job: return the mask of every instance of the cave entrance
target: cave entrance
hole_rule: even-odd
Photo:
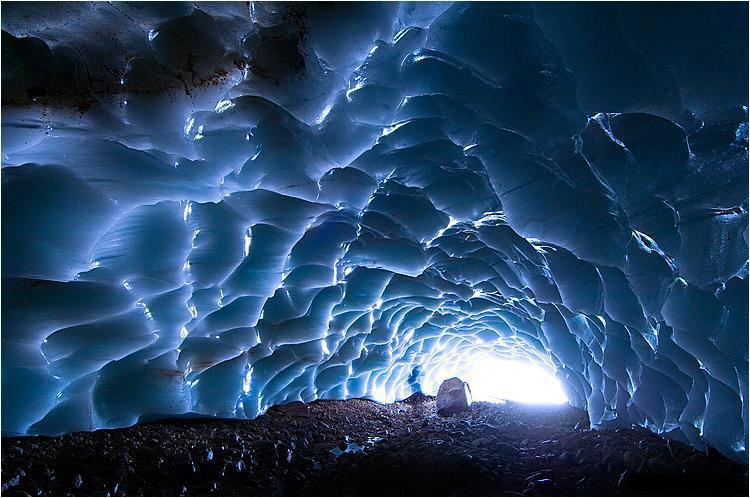
[[[563,404],[569,401],[561,383],[555,376],[552,368],[545,364],[539,363],[523,358],[506,359],[488,354],[482,354],[463,361],[462,365],[448,364],[441,365],[436,371],[431,372],[429,386],[436,393],[441,381],[446,378],[457,376],[469,384],[473,400],[495,402],[511,401],[534,404]]]
[[[465,379],[469,384],[474,400],[495,402],[507,400],[526,403],[543,404],[561,404],[569,401],[559,380],[555,378],[554,373],[545,366],[519,360],[506,360],[497,358],[487,357],[480,360],[465,373]]]

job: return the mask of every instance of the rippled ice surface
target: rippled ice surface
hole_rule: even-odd
[[[746,460],[748,379],[747,194],[747,5],[658,7],[577,5],[385,3],[320,5],[247,3],[129,3],[3,5],[2,384],[3,434],[49,434],[131,425],[144,415],[200,414],[251,419],[273,405],[298,400],[363,397],[392,402],[420,389],[434,393],[443,377],[471,368],[478,357],[532,363],[554,372],[571,404],[588,409],[592,424],[604,426],[639,424],[701,447],[707,442],[735,459]],[[719,38],[709,21],[740,37]]]

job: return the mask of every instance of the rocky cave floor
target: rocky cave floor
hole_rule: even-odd
[[[308,404],[296,403],[275,407],[256,420],[178,419],[141,424],[130,428],[70,434],[62,437],[2,438],[2,496],[33,495],[272,495],[378,496],[527,495],[537,496],[624,495],[748,495],[748,469],[712,452],[705,454],[673,441],[668,442],[644,429],[589,430],[586,412],[568,407],[545,407],[516,404],[474,403],[468,411],[447,419],[436,414],[434,398],[417,394],[402,402],[384,405],[365,400],[319,401]]]

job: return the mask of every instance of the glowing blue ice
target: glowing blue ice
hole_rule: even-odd
[[[746,459],[748,419],[747,107],[727,101],[721,74],[711,94],[681,65],[659,93],[650,86],[670,53],[667,41],[646,60],[602,33],[602,50],[619,50],[634,68],[613,88],[599,80],[611,63],[572,27],[584,23],[588,6],[561,12],[554,5],[389,3],[316,7],[234,3],[120,5],[71,5],[68,19],[29,5],[3,6],[3,59],[2,280],[2,427],[4,434],[52,434],[134,424],[141,418],[194,412],[225,417],[255,417],[274,404],[330,398],[370,397],[383,402],[401,399],[420,389],[433,393],[443,378],[468,375],[473,390],[487,398],[513,374],[491,379],[508,360],[552,371],[560,387],[545,398],[587,408],[594,426],[643,425],[700,447],[707,443],[738,460]],[[84,71],[103,59],[112,65],[112,85],[91,81]],[[50,102],[24,101],[39,87],[52,95]],[[97,28],[105,25],[121,35],[104,41]]]

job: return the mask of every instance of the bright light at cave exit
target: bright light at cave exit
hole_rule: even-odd
[[[487,356],[478,358],[466,369],[461,378],[469,384],[473,400],[495,402],[506,400],[524,403],[545,404],[559,404],[568,402],[567,397],[559,381],[551,370],[545,366],[516,360],[505,360]]]

